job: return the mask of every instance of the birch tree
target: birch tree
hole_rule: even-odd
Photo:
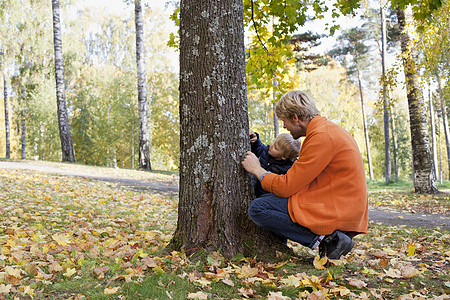
[[[6,76],[7,75],[3,74],[3,78],[4,86],[3,84],[4,92],[4,96],[5,124],[5,146],[6,144],[5,151],[5,155],[6,159],[10,159],[10,132],[9,113],[8,98],[7,85]]]
[[[62,46],[62,40],[60,16],[60,5],[59,0],[52,0],[53,22],[54,43],[55,59],[55,69],[56,89],[58,120],[62,154],[62,162],[76,162],[72,139],[70,131],[67,106],[65,96],[65,83]]]
[[[150,155],[149,131],[148,128],[148,113],[149,105],[147,101],[147,90],[146,79],[145,60],[144,37],[143,15],[142,10],[142,0],[135,0],[135,15],[136,37],[136,58],[137,68],[138,90],[138,99],[139,121],[139,168],[149,170],[151,170]]]
[[[386,61],[387,43],[387,39],[386,20],[385,11],[383,6],[380,7],[381,31],[381,47],[382,69],[382,79],[383,111],[384,137],[385,143],[385,183],[388,183],[391,179],[391,168],[390,145],[389,119],[389,105],[387,93],[387,88],[385,79],[386,71]]]
[[[431,152],[427,126],[426,107],[422,93],[418,83],[417,61],[417,54],[415,51],[414,42],[410,35],[410,28],[407,28],[405,13],[403,9],[397,8],[396,12],[400,28],[401,55],[405,75],[410,121],[411,139],[413,159],[413,180],[416,193],[437,193],[436,181],[433,162]]]

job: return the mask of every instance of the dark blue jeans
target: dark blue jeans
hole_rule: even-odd
[[[271,193],[267,193],[253,200],[250,205],[248,211],[250,217],[255,224],[264,229],[272,232],[280,237],[292,240],[312,249],[318,246],[319,236],[315,234],[309,229],[293,222],[289,216],[288,207],[288,198],[284,198],[278,197]]]

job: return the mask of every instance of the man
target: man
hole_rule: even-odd
[[[260,166],[258,159],[252,152],[247,152],[242,165],[250,173],[254,174],[261,182],[262,188],[270,193],[254,199],[249,208],[249,215],[255,224],[278,235],[282,239],[290,239],[313,249],[319,246],[319,254],[335,260],[350,252],[354,245],[352,238],[355,234],[367,232],[368,218],[368,200],[365,174],[362,159],[357,144],[351,135],[342,128],[321,116],[312,99],[307,93],[300,91],[290,91],[281,98],[276,107],[276,114],[294,139],[304,137],[298,160],[285,175],[278,175],[268,172]]]

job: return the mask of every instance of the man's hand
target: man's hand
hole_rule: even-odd
[[[267,171],[261,167],[260,164],[259,160],[253,152],[248,151],[246,154],[244,159],[241,163],[246,171],[254,175],[258,178]]]

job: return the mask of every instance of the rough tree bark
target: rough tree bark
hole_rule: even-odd
[[[62,46],[62,41],[60,17],[60,9],[59,0],[52,0],[53,22],[54,41],[55,59],[55,69],[56,87],[57,105],[60,139],[61,143],[62,157],[62,162],[71,162],[75,163],[76,161],[69,125],[66,100],[65,97],[65,85]]]
[[[241,252],[245,255],[266,254],[275,254],[275,249],[286,249],[274,236],[256,227],[248,217],[247,208],[252,199],[252,190],[245,172],[240,163],[245,152],[249,150],[249,132],[246,87],[243,14],[243,0],[218,1],[214,0],[197,1],[193,0],[182,0],[180,15],[180,121],[181,125],[180,156],[180,183],[178,221],[177,228],[170,246],[174,249],[183,249],[187,252],[203,249],[220,249],[227,258]]]
[[[147,94],[146,79],[145,60],[144,37],[143,15],[142,10],[142,4],[141,0],[135,0],[135,16],[136,38],[136,56],[137,68],[138,90],[138,99],[139,121],[139,168],[141,169],[152,170],[150,159],[150,149],[148,125],[148,109]]]
[[[427,124],[426,107],[421,90],[419,87],[416,60],[417,62],[416,53],[414,50],[413,43],[406,25],[405,12],[400,9],[395,9],[400,27],[400,35],[402,58],[407,88],[407,95],[409,111],[412,149],[413,159],[413,170],[414,174],[413,179],[415,192],[420,193],[427,193],[429,194],[438,192],[436,185],[436,181],[430,146]]]

